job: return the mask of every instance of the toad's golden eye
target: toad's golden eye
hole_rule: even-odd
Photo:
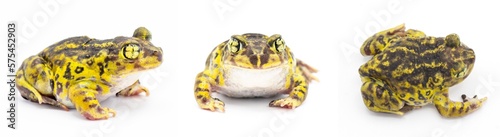
[[[283,52],[285,49],[285,43],[283,39],[281,38],[277,38],[273,44],[272,46],[275,48],[278,53]]]
[[[228,44],[227,47],[229,48],[230,52],[234,54],[238,53],[241,49],[242,47],[242,43],[236,39],[233,38],[231,39],[226,43]]]
[[[460,39],[458,35],[453,33],[454,34],[450,34],[445,37],[446,45],[450,47],[457,47],[461,46],[461,44]]]
[[[127,44],[123,47],[122,51],[123,49],[123,54],[126,59],[131,59],[129,60],[137,59],[139,57],[140,49],[139,45],[135,44]]]

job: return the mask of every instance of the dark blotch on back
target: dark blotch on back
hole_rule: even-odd
[[[383,40],[384,36],[380,35],[381,36],[377,37],[377,40],[380,44],[385,45],[386,45],[385,41]]]
[[[71,62],[68,62],[65,72],[66,73],[62,76],[65,78],[69,80],[69,78],[70,80],[72,76],[71,73],[71,69],[70,65],[71,67]]]
[[[79,74],[79,73],[83,72],[84,68],[80,66],[77,66],[75,70],[75,73]]]
[[[104,66],[102,62],[101,62],[97,63],[97,64],[99,68],[99,72],[100,70],[99,74],[102,75],[104,74]]]

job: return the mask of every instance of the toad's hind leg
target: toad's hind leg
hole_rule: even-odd
[[[365,56],[372,56],[382,52],[385,48],[393,40],[405,36],[405,28],[404,24],[402,24],[395,27],[382,31],[379,32],[366,39],[360,49],[361,54]]]
[[[407,108],[403,109],[405,105],[403,101],[399,99],[397,95],[383,82],[380,80],[373,79],[369,78],[363,78],[363,84],[361,90],[364,103],[369,110],[376,112],[390,113],[399,115],[403,115],[406,111],[410,111]]]
[[[59,107],[65,110],[70,110],[66,106],[61,103],[57,102],[54,98],[53,94],[54,83],[51,79],[52,73],[49,66],[47,66],[47,62],[41,58],[37,56],[32,56],[25,60],[16,74],[16,85],[19,90],[22,97],[33,102],[37,102],[40,104],[46,104],[54,106]]]
[[[464,116],[473,112],[480,108],[482,106],[483,102],[487,100],[487,97],[479,99],[475,96],[472,98],[468,98],[464,95],[462,95],[463,102],[455,101],[451,101],[448,97],[448,93],[446,89],[446,91],[442,93],[438,93],[434,98],[434,103],[438,111],[442,116],[447,117],[459,117]]]
[[[134,96],[138,95],[143,92],[147,95],[145,96],[149,96],[150,94],[149,90],[145,87],[140,84],[139,80],[138,79],[135,83],[126,88],[121,90],[120,92],[116,93],[116,96]]]
[[[301,71],[307,83],[309,83],[313,81],[319,81],[318,78],[313,75],[313,73],[319,72],[318,71],[318,70],[310,66],[302,61],[297,59],[297,65]]]

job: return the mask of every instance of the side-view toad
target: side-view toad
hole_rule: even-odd
[[[120,36],[113,39],[99,40],[83,36],[67,38],[48,47],[39,53],[25,59],[16,74],[16,84],[23,98],[41,104],[47,104],[59,107],[65,110],[69,110],[69,108],[75,108],[86,118],[90,120],[106,119],[111,116],[115,117],[115,111],[109,108],[103,107],[98,103],[112,96],[134,96],[144,92],[149,96],[149,92],[146,87],[141,86],[138,79],[141,73],[147,70],[155,68],[161,65],[163,52],[160,47],[156,47],[150,42],[151,36],[150,31],[143,27],[140,27],[135,30],[133,37],[126,37]]]
[[[317,71],[303,62],[295,59],[290,49],[285,43],[281,36],[277,34],[270,36],[253,33],[247,33],[240,35],[234,35],[228,40],[218,45],[208,56],[205,69],[197,75],[194,87],[194,96],[199,106],[203,109],[214,111],[218,110],[224,112],[224,102],[211,96],[211,93],[216,92],[231,97],[241,98],[264,97],[269,97],[281,94],[288,94],[288,97],[271,101],[268,106],[287,108],[293,109],[301,105],[306,98],[308,91],[308,84],[313,80],[318,80],[311,74]]]
[[[373,56],[371,60],[359,67],[359,73],[363,83],[361,89],[362,96],[364,103],[369,110],[376,112],[382,112],[402,115],[406,112],[423,106],[429,104],[434,104],[440,114],[445,117],[461,117],[473,112],[480,108],[487,99],[486,97],[480,99],[475,96],[471,99],[462,94],[463,101],[453,101],[448,98],[448,89],[453,86],[461,82],[468,77],[473,68],[475,60],[475,54],[473,50],[461,42],[457,34],[450,34],[445,37],[438,37],[426,36],[422,31],[411,29],[405,31],[404,24],[379,32],[370,37],[365,41],[360,50],[363,55],[368,56]]]

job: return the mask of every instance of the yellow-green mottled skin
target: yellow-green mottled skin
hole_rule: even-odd
[[[378,33],[367,39],[361,49],[362,55],[373,55],[373,58],[359,68],[359,72],[363,83],[361,89],[364,102],[368,109],[377,112],[391,113],[401,115],[410,110],[432,103],[434,104],[442,116],[449,117],[459,117],[470,113],[478,109],[487,98],[477,99],[476,96],[473,98],[468,98],[463,94],[463,101],[457,102],[449,100],[448,95],[448,88],[461,82],[470,74],[473,68],[475,60],[475,55],[474,51],[461,42],[457,34],[451,34],[445,37],[436,37],[426,36],[423,32],[416,30],[411,30],[405,31],[404,25],[400,25]]]
[[[216,92],[217,87],[222,87],[226,86],[225,76],[228,75],[228,68],[236,68],[244,71],[251,72],[254,70],[267,70],[275,68],[287,68],[285,81],[283,94],[289,94],[289,97],[272,101],[269,105],[274,107],[293,108],[300,106],[305,99],[307,94],[308,84],[313,80],[317,79],[311,74],[317,71],[301,61],[294,58],[292,53],[286,45],[280,35],[267,36],[262,34],[250,33],[240,35],[234,35],[228,40],[215,47],[213,51],[209,55],[206,62],[206,66],[204,71],[200,72],[197,76],[195,84],[195,97],[198,104],[201,108],[213,111],[217,110],[224,111],[224,103],[220,100],[216,98],[212,98],[210,92]]]
[[[67,38],[46,48],[38,54],[27,58],[17,72],[17,76],[16,83],[23,98],[42,104],[42,103],[60,107],[66,110],[70,107],[74,107],[83,115],[88,119],[94,120],[108,118],[111,113],[114,117],[115,112],[111,109],[100,106],[99,101],[108,97],[115,92],[119,91],[116,95],[130,96],[145,92],[149,94],[148,90],[144,87],[142,87],[137,79],[128,80],[129,76],[145,70],[154,68],[160,65],[162,61],[162,52],[161,48],[156,47],[149,41],[151,36],[148,30],[143,27],[139,27],[134,33],[133,37],[126,37],[120,36],[113,39],[99,40],[83,36]],[[126,83],[131,85],[121,85]]]

